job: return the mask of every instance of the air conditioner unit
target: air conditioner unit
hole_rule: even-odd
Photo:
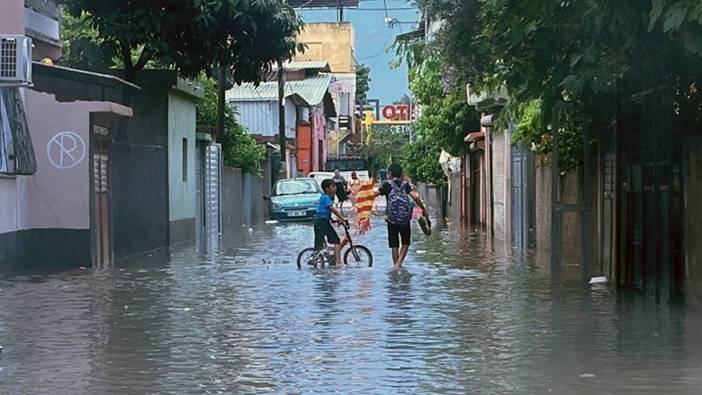
[[[31,38],[21,35],[0,35],[0,87],[15,86],[28,86],[32,84],[32,43]]]

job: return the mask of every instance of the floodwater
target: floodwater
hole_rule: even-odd
[[[206,253],[195,247],[174,248],[166,258],[156,257],[127,263],[104,271],[80,270],[40,276],[4,276],[0,280],[0,394],[152,394],[333,393],[542,394],[546,393],[689,394],[702,392],[702,333],[699,315],[683,307],[660,306],[637,294],[618,294],[606,286],[552,286],[546,274],[523,257],[509,255],[477,234],[444,226],[427,239],[415,229],[412,249],[404,269],[391,269],[382,221],[376,220],[372,233],[359,240],[370,247],[376,257],[373,268],[309,269],[298,271],[294,262],[297,252],[313,242],[311,224],[268,224],[240,234],[226,235],[218,251]]]

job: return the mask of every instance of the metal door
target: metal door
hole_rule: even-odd
[[[511,148],[512,161],[511,159],[511,173],[512,183],[511,187],[512,237],[512,243],[514,247],[521,250],[528,248],[529,244],[528,207],[528,176],[527,172],[528,166],[528,156],[527,151],[520,147],[513,145]]]
[[[661,109],[672,108],[670,88],[644,94],[638,97],[637,119],[626,131],[627,144],[623,149],[627,159],[628,171],[622,190],[625,195],[623,205],[628,211],[622,216],[627,219],[631,232],[625,240],[625,269],[627,276],[624,281],[654,297],[659,301],[677,298],[680,292],[683,260],[680,250],[683,237],[680,202],[682,194],[680,171],[680,143],[679,132],[673,128],[669,112]]]
[[[112,259],[111,231],[110,214],[109,183],[109,171],[110,159],[108,145],[109,131],[107,128],[97,125],[93,125],[93,158],[92,165],[94,202],[93,207],[93,213],[94,263],[98,270],[110,265]]]
[[[615,203],[616,181],[615,174],[616,156],[613,152],[605,155],[603,172],[602,227],[602,242],[601,240],[603,273],[606,277],[611,278],[613,274],[614,256],[615,213]]]
[[[221,228],[221,166],[222,162],[221,145],[217,144],[207,145],[205,150],[204,189],[205,215],[205,223],[206,233],[210,236],[219,235]]]

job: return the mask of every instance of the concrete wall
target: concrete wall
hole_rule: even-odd
[[[196,117],[195,102],[187,96],[172,91],[169,95],[168,129],[169,141],[169,190],[170,194],[169,207],[171,221],[195,217],[195,192],[196,184],[195,165],[196,135],[195,131]],[[183,171],[183,139],[187,140],[186,177],[184,182]]]
[[[542,158],[538,158],[536,166],[536,258],[538,266],[541,270],[548,272],[550,268],[551,248],[551,211],[552,169],[549,162],[545,162]],[[562,234],[562,272],[565,279],[581,279],[580,267],[582,259],[581,212],[570,212],[563,215]],[[565,204],[578,202],[580,190],[579,172],[573,171],[563,177],[561,183],[561,201]]]
[[[463,187],[461,183],[461,173],[452,173],[449,178],[449,186],[447,190],[446,215],[449,221],[455,224],[461,224],[462,219],[461,216],[461,188]],[[470,193],[470,189],[466,188],[466,193]]]
[[[170,91],[168,98],[168,128],[169,148],[168,152],[169,174],[169,204],[170,240],[173,244],[195,239],[196,193],[195,157],[196,153],[196,112],[194,99],[177,91]],[[187,151],[185,161],[185,169],[183,167],[184,163],[183,147],[185,143]],[[186,177],[184,178],[183,170],[185,170]]]
[[[313,61],[324,60],[328,62],[333,73],[355,73],[354,45],[354,30],[352,24],[349,22],[338,23],[334,22],[328,23],[307,23],[302,31],[297,37],[298,42],[308,45],[304,53],[299,53],[294,57],[294,61]]]
[[[24,34],[24,0],[2,0],[0,3],[0,34]]]
[[[17,184],[15,177],[10,177],[0,176],[0,234],[15,231],[18,229],[18,207]]]
[[[443,219],[446,215],[447,187],[440,187],[423,183],[417,183],[416,187],[423,200],[427,206],[430,216]]]
[[[113,191],[111,196],[112,202],[114,249],[115,258],[119,259],[169,246],[168,150],[168,89],[164,89],[162,81],[155,80],[150,83],[148,77],[152,73],[146,73],[143,81],[138,81],[143,90],[134,94],[130,102],[134,112],[134,117],[120,121],[118,126],[114,131],[114,140],[111,150],[113,156],[112,181]]]
[[[688,135],[686,140],[688,151],[683,173],[685,178],[684,182],[685,202],[685,223],[686,273],[685,291],[687,299],[697,303],[702,302],[702,242],[702,224],[700,220],[702,216],[702,206],[699,202],[699,198],[702,194],[702,136],[696,135]]]
[[[19,229],[50,229],[54,228],[83,229],[90,229],[89,178],[90,111],[98,110],[100,105],[86,102],[59,103],[55,101],[52,95],[26,90],[25,97],[28,124],[37,161],[37,172],[31,177],[17,177],[18,193],[21,197],[18,211]],[[64,155],[61,151],[62,143],[64,148]]]
[[[76,101],[64,103],[56,101],[53,95],[25,89],[25,105],[28,123],[37,160],[37,171],[33,176],[4,177],[0,179],[0,261],[3,270],[22,266],[26,263],[33,267],[45,266],[50,269],[62,266],[90,266],[90,260],[90,155],[90,113],[118,111],[126,114],[130,112],[127,108],[113,103]]]
[[[226,166],[222,168],[222,227],[224,230],[236,227],[240,227],[243,223],[243,205],[242,201],[243,193],[243,175],[241,169],[237,169]]]
[[[234,229],[244,226],[255,226],[266,220],[266,203],[263,199],[263,194],[270,194],[270,187],[266,188],[266,177],[261,177],[242,173],[241,169],[237,169],[229,167],[223,167],[222,202],[223,230]]]

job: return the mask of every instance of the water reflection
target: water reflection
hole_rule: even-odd
[[[294,264],[296,253],[310,243],[312,231],[309,224],[264,225],[225,235],[215,248],[184,247],[171,251],[168,259],[156,257],[129,262],[102,272],[82,270],[46,275],[7,276],[0,278],[0,343],[5,347],[0,360],[0,393],[92,394],[159,393],[516,393],[697,393],[702,386],[702,341],[700,315],[688,308],[657,306],[635,294],[617,293],[606,287],[556,286],[534,267],[532,257],[506,253],[479,234],[445,228],[426,238],[415,231],[414,243],[404,269],[392,269],[382,224],[377,222],[373,232],[358,239],[372,249],[378,263],[372,268],[311,269],[298,271]]]

